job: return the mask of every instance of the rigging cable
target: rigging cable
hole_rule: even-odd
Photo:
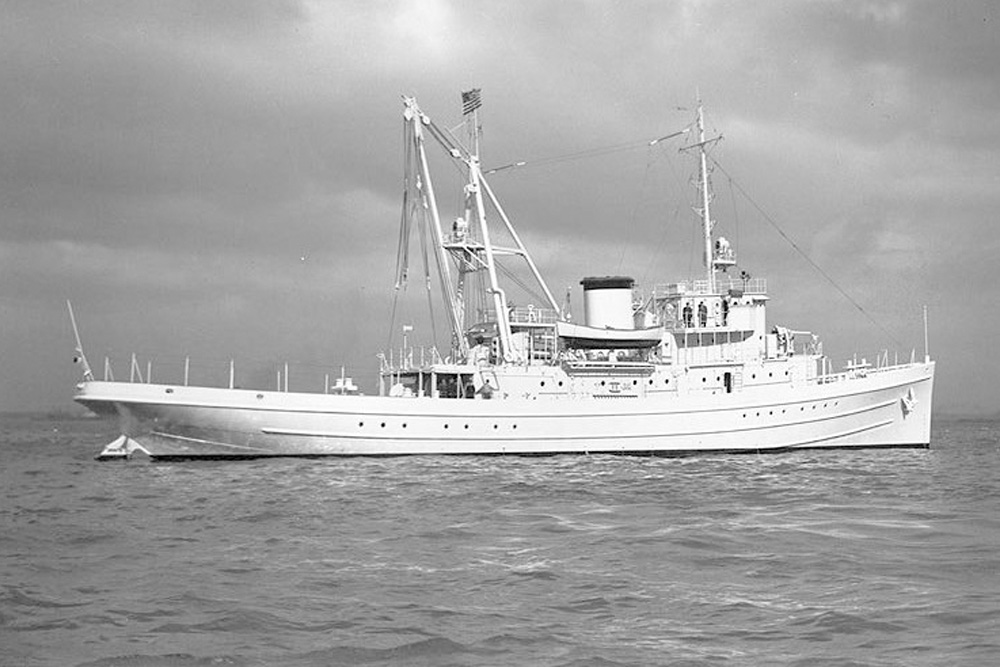
[[[904,346],[888,329],[876,320],[824,270],[791,238],[778,225],[746,191],[714,158],[710,158],[714,165],[724,174],[728,177],[733,185],[757,211],[778,233],[796,251],[839,293],[863,315],[872,324],[879,329],[886,335],[898,346]]]
[[[418,227],[421,250],[424,269],[424,278],[428,303],[428,309],[432,333],[432,339],[437,345],[437,334],[436,319],[433,306],[432,284],[431,277],[431,266],[428,257],[427,243],[428,229],[427,214],[425,209],[422,219],[422,224]]]
[[[489,175],[499,172],[527,167],[535,167],[599,156],[635,149],[650,145],[661,140],[661,139],[635,141],[609,146],[590,149],[573,153],[527,161],[519,161],[486,170],[482,173]]]
[[[732,177],[726,174],[729,183],[731,198],[731,204],[733,212],[733,227],[735,232],[734,247],[738,249],[740,248],[740,228],[738,214],[735,197],[735,190]]]
[[[401,208],[399,236],[397,249],[396,270],[396,277],[387,337],[386,349],[391,349],[392,345],[401,288],[405,290],[408,274],[408,255],[410,218],[410,203],[409,198],[411,186],[412,150],[411,141],[411,128],[408,123],[404,123],[403,130],[404,162],[404,179],[403,200]]]
[[[671,225],[675,225],[680,217],[682,203],[680,203],[682,198],[678,198],[678,203],[674,207],[673,214],[669,225],[664,225],[656,249],[651,258],[642,276],[640,282],[645,283],[646,279],[653,270],[656,262],[662,253],[668,239]],[[684,180],[678,171],[674,162],[670,158],[670,152],[665,150],[661,154],[664,159],[675,184],[678,192],[683,192],[686,185]],[[689,131],[688,127],[685,131]]]
[[[643,177],[640,185],[638,194],[635,197],[628,225],[629,229],[633,228],[635,224],[636,215],[646,189],[655,155],[653,151],[652,145],[650,145],[647,154],[647,160]],[[622,239],[616,270],[620,272],[628,245],[627,236]]]
[[[547,298],[530,287],[526,282],[521,279],[508,268],[497,262],[496,266],[505,276],[523,290],[527,296],[532,297],[542,303],[548,303]]]

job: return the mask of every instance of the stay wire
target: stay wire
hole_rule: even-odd
[[[500,172],[528,167],[534,167],[543,166],[604,155],[631,150],[651,145],[649,139],[590,149],[573,153],[527,161],[520,161],[484,170],[485,176]]]
[[[735,233],[735,246],[738,250],[740,246],[740,228],[738,212],[735,197],[735,191],[733,183],[733,179],[726,174],[730,187],[731,203],[733,214],[733,226]]]
[[[630,229],[634,227],[637,213],[644,196],[655,156],[652,145],[647,152],[647,159],[643,177],[638,192],[634,198],[633,204],[628,225]],[[628,236],[622,238],[621,247],[618,258],[617,269],[619,272],[623,264],[625,253],[628,246],[627,240]]]
[[[433,305],[433,300],[431,270],[430,261],[428,257],[428,244],[427,240],[428,232],[427,214],[422,215],[423,224],[419,225],[419,238],[424,269],[424,278],[432,335],[432,340],[437,344],[437,333],[436,318]]]
[[[510,269],[502,264],[498,263],[495,265],[501,272],[521,289],[527,296],[532,297],[542,303],[546,303],[548,302],[546,298],[530,286]]]
[[[404,123],[403,130],[404,162],[404,185],[403,200],[401,208],[399,236],[397,250],[396,272],[391,311],[385,349],[391,349],[393,342],[393,335],[395,327],[400,295],[400,291],[405,289],[408,271],[408,256],[410,217],[410,203],[409,198],[411,186],[412,153],[410,140],[411,131],[409,123]]]
[[[821,267],[790,237],[785,233],[777,223],[722,166],[716,159],[710,158],[713,164],[729,179],[731,183],[792,248],[838,292],[851,304],[873,325],[880,330],[894,342],[898,347],[904,346],[889,330],[872,316]]]

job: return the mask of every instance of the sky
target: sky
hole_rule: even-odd
[[[715,230],[733,241],[741,267],[769,281],[769,322],[818,332],[835,367],[857,355],[924,355],[923,306],[928,309],[930,353],[937,362],[935,411],[962,414],[1000,413],[1000,357],[981,349],[1000,324],[1000,289],[993,278],[1000,247],[995,218],[1000,206],[1000,10],[994,2],[827,0],[739,1],[480,1],[112,0],[103,2],[7,0],[0,13],[0,411],[67,410],[80,375],[66,303],[71,299],[87,356],[100,376],[107,357],[117,379],[128,378],[132,353],[154,380],[176,382],[188,357],[192,382],[225,384],[233,358],[241,385],[275,385],[277,371],[289,362],[292,389],[321,390],[325,372],[372,382],[380,352],[416,306],[405,301],[391,317],[403,173],[402,95],[412,95],[439,126],[455,127],[462,121],[460,91],[480,87],[483,165],[527,164],[489,178],[554,293],[572,287],[574,308],[580,307],[579,280],[584,276],[629,275],[646,285],[700,276],[691,161],[681,137],[650,147],[647,141],[689,127],[700,96],[710,135],[723,137],[712,149]],[[454,216],[461,181],[445,162],[436,162],[435,182],[446,218]],[[421,303],[419,279],[406,297]]]

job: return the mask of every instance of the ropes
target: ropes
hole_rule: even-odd
[[[508,268],[497,262],[496,266],[509,280],[515,284],[528,296],[543,303],[549,303],[546,297],[533,289]]]
[[[643,176],[638,193],[634,198],[633,204],[629,220],[629,228],[634,227],[638,209],[644,195],[655,156],[650,151],[646,164]],[[627,242],[624,237],[621,243],[621,247],[618,258],[617,270],[620,271],[623,264],[625,254],[627,246]]]
[[[743,196],[792,248],[838,292],[863,315],[872,324],[879,329],[898,346],[904,346],[888,329],[876,320],[825,271],[792,239],[781,229],[778,225],[744,189],[714,158],[710,158],[715,167],[725,174],[734,188],[740,192]]]
[[[499,172],[517,168],[542,166],[621,152],[652,145],[661,139],[634,141],[625,143],[585,150],[573,153],[527,161],[519,161],[484,171],[485,176]]]

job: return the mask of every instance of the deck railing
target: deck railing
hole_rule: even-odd
[[[340,393],[352,385],[352,379],[362,378],[366,385],[374,385],[375,368],[361,369],[306,362],[279,362],[256,360],[247,360],[239,364],[236,359],[220,360],[202,360],[194,364],[191,357],[167,360],[142,359],[133,352],[128,361],[128,378],[121,380],[131,383],[188,386],[242,388],[284,392],[295,391],[310,393]],[[102,380],[111,382],[117,381],[112,359],[105,356]]]
[[[526,306],[519,306],[512,309],[509,314],[509,321],[513,324],[554,324],[558,319],[558,314],[555,310],[548,308],[536,307],[532,305]]]
[[[416,370],[433,365],[447,363],[451,360],[443,359],[435,345],[429,348],[408,346],[389,350],[388,354],[380,352],[377,356],[380,362],[380,372]]]
[[[663,297],[693,295],[710,295],[709,283],[706,279],[698,280],[682,281],[675,283],[653,285],[653,297]],[[758,294],[767,294],[767,281],[763,278],[717,278],[715,282],[715,294],[734,292]]]
[[[868,362],[866,358],[854,358],[848,362],[845,368],[833,372],[824,367],[817,377],[817,382],[823,384],[836,382],[881,373],[900,368],[910,366],[916,363],[916,357],[915,350],[911,350],[910,359],[901,363],[896,353],[891,361],[889,350],[883,350],[876,355],[874,365]]]

